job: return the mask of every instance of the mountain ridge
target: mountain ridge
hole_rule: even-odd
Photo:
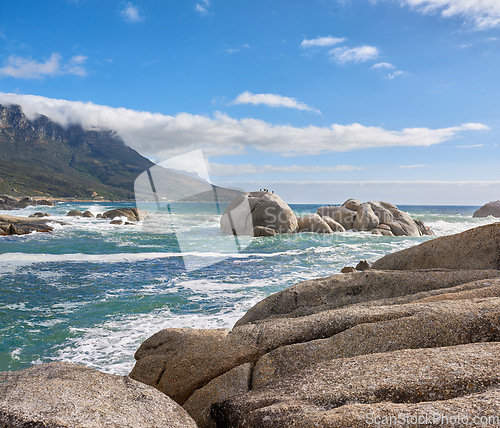
[[[41,114],[32,120],[28,119],[19,105],[0,105],[0,193],[35,196],[48,196],[53,197],[122,200],[132,200],[134,196],[134,183],[138,176],[152,167],[158,168],[154,163],[127,145],[115,131],[106,129],[97,129],[87,130],[77,123],[64,127]],[[190,188],[190,194],[206,192],[207,182],[169,170],[163,170],[162,175],[166,180],[174,182],[179,189]]]

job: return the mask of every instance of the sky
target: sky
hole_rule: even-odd
[[[80,123],[87,128],[102,127],[116,130],[128,145],[158,163],[192,150],[203,149],[213,182],[247,190],[272,189],[290,203],[341,203],[351,196],[365,201],[383,199],[398,204],[437,204],[480,205],[500,198],[500,2],[496,0],[254,0],[141,0],[125,1],[103,0],[0,0],[0,104],[21,104],[29,118],[41,113],[62,124]]]

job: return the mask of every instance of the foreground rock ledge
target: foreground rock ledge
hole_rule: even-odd
[[[119,427],[141,428],[150,427],[195,428],[196,424],[181,407],[166,396],[155,389],[133,380],[126,376],[119,376],[107,374],[85,367],[69,363],[56,362],[36,366],[18,372],[0,372],[0,427],[60,428]]]
[[[437,239],[383,258],[379,263],[392,263],[384,270],[371,269],[303,282],[270,296],[251,308],[232,330],[164,329],[145,341],[136,353],[137,362],[130,376],[154,386],[183,405],[200,427],[231,426],[242,427],[326,426],[330,427],[371,426],[363,418],[368,412],[381,416],[398,415],[404,408],[418,413],[434,409],[445,414],[498,415],[500,339],[500,271],[497,264],[500,243],[499,224],[492,224],[456,235]],[[419,268],[413,268],[408,251],[413,251]]]

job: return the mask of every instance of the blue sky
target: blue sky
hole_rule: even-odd
[[[496,0],[299,0],[276,1],[200,0],[138,1],[86,0],[14,1],[0,0],[0,103],[20,103],[28,114],[42,113],[64,124],[78,121],[87,127],[99,126],[117,129],[125,142],[156,161],[197,148],[203,148],[209,161],[211,175],[217,183],[243,186],[249,190],[262,187],[274,189],[290,202],[334,203],[351,196],[366,200],[387,199],[396,203],[420,203],[481,204],[500,197],[500,3]]]

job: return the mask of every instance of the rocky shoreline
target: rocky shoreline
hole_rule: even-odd
[[[480,421],[485,426],[498,426],[500,413],[500,223],[494,223],[449,236],[441,237],[379,259],[369,269],[302,282],[268,297],[249,310],[231,330],[165,329],[146,340],[136,352],[136,364],[129,377],[109,375],[68,363],[43,364],[23,371],[0,373],[0,426],[25,427],[142,426],[255,427],[369,427],[376,420],[389,427],[401,415],[436,415]],[[400,426],[443,426],[442,418],[421,424],[408,422]]]

